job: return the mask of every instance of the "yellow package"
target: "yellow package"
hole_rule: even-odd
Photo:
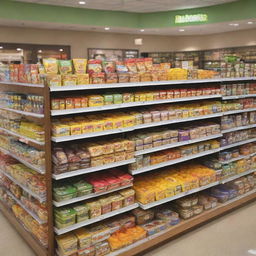
[[[131,127],[135,125],[135,117],[133,116],[124,116],[123,119],[123,126],[126,127]]]
[[[50,87],[62,86],[62,84],[61,75],[49,74],[47,74],[46,77],[47,85]]]
[[[58,64],[57,59],[53,58],[45,58],[47,59],[43,59],[43,63],[46,75],[47,74],[58,74]]]
[[[60,74],[72,74],[72,64],[70,60],[59,60],[58,62],[59,66],[59,70]]]
[[[104,104],[104,97],[100,95],[92,95],[88,96],[88,106],[91,107],[103,106]]]
[[[92,157],[95,157],[103,155],[103,146],[95,143],[90,143],[92,144],[88,144],[87,149]]]
[[[165,198],[166,198],[166,193],[165,189],[160,186],[161,187],[157,186],[159,187],[155,187],[154,191],[155,189],[155,197],[156,201],[161,200]]]
[[[77,83],[77,79],[76,75],[70,74],[64,74],[66,75],[62,75],[62,80],[63,86],[75,86]]]
[[[113,120],[113,129],[116,129],[123,128],[123,119],[120,117],[114,117]]]
[[[146,101],[153,101],[154,99],[154,93],[152,92],[146,92]]]
[[[77,244],[78,240],[76,236],[74,234],[70,233],[66,234],[64,234],[56,237],[56,239],[59,249],[61,249],[61,252],[63,252],[63,254],[72,255],[70,254],[76,253],[77,249],[78,251]]]
[[[94,127],[92,123],[92,121],[85,121],[87,122],[82,122],[81,124],[82,134],[85,134],[94,132]]]
[[[91,167],[95,167],[98,166],[103,165],[103,156],[97,156],[99,157],[95,157],[91,158]]]
[[[88,248],[90,246],[91,246],[92,241],[92,237],[90,233],[84,228],[80,228],[80,229],[74,231],[74,233],[76,236],[78,240],[79,249]]]
[[[82,131],[81,124],[77,123],[71,123],[70,126],[70,131],[71,135],[78,135],[82,133]]]
[[[76,74],[85,74],[86,72],[87,63],[87,59],[73,59],[74,70]]]
[[[52,130],[53,135],[54,137],[65,136],[69,136],[70,134],[70,127],[69,125],[61,124],[54,124]]]
[[[93,131],[96,132],[100,132],[104,130],[104,120],[94,120],[91,122],[93,126]]]
[[[107,119],[104,119],[104,130],[113,130],[114,128],[113,123],[113,119],[109,118],[105,118]]]
[[[115,159],[115,155],[113,154],[105,154],[103,157],[103,164],[107,164],[114,163],[116,158]]]
[[[77,78],[77,85],[81,85],[88,84],[90,83],[89,76],[89,74],[76,74]]]

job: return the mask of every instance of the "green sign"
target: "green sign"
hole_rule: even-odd
[[[175,24],[184,23],[202,22],[207,22],[208,20],[208,15],[206,14],[196,14],[192,15],[176,15],[175,18]]]

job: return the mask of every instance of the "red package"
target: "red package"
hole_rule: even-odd
[[[115,177],[110,177],[112,176],[104,178],[104,180],[108,183],[108,187],[107,190],[110,190],[115,189],[119,187],[120,187],[121,180]]]
[[[102,62],[103,61],[99,60],[92,59],[88,61],[88,72],[90,75],[94,73],[98,73],[102,72]]]
[[[18,82],[22,83],[26,83],[25,67],[25,64],[21,64],[19,65],[18,74]]]
[[[103,192],[107,191],[108,185],[108,183],[106,181],[102,180],[94,180],[86,179],[86,181],[90,183],[93,186],[94,190],[95,193],[102,192]]]
[[[125,63],[127,67],[130,72],[137,72],[136,61],[136,59],[129,59],[125,60]]]

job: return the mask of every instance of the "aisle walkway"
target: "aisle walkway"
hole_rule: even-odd
[[[245,256],[256,255],[256,202],[237,210],[195,230],[144,255],[145,256],[207,256]],[[0,255],[17,256],[36,256],[13,229],[0,213]],[[248,253],[249,249],[254,249],[255,254]]]

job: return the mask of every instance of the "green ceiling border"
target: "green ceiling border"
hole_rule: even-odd
[[[256,0],[241,0],[234,2],[209,7],[172,11],[149,13],[133,13],[117,11],[107,11],[68,7],[36,4],[30,3],[17,2],[10,0],[0,0],[0,19],[36,21],[34,22],[49,22],[67,24],[94,26],[98,26],[102,27],[106,26],[113,27],[136,28],[165,28],[177,26],[195,25],[202,24],[209,24],[213,23],[256,18]],[[175,15],[194,14],[200,14],[198,13],[208,14],[208,22],[197,22],[186,24],[174,24]]]

